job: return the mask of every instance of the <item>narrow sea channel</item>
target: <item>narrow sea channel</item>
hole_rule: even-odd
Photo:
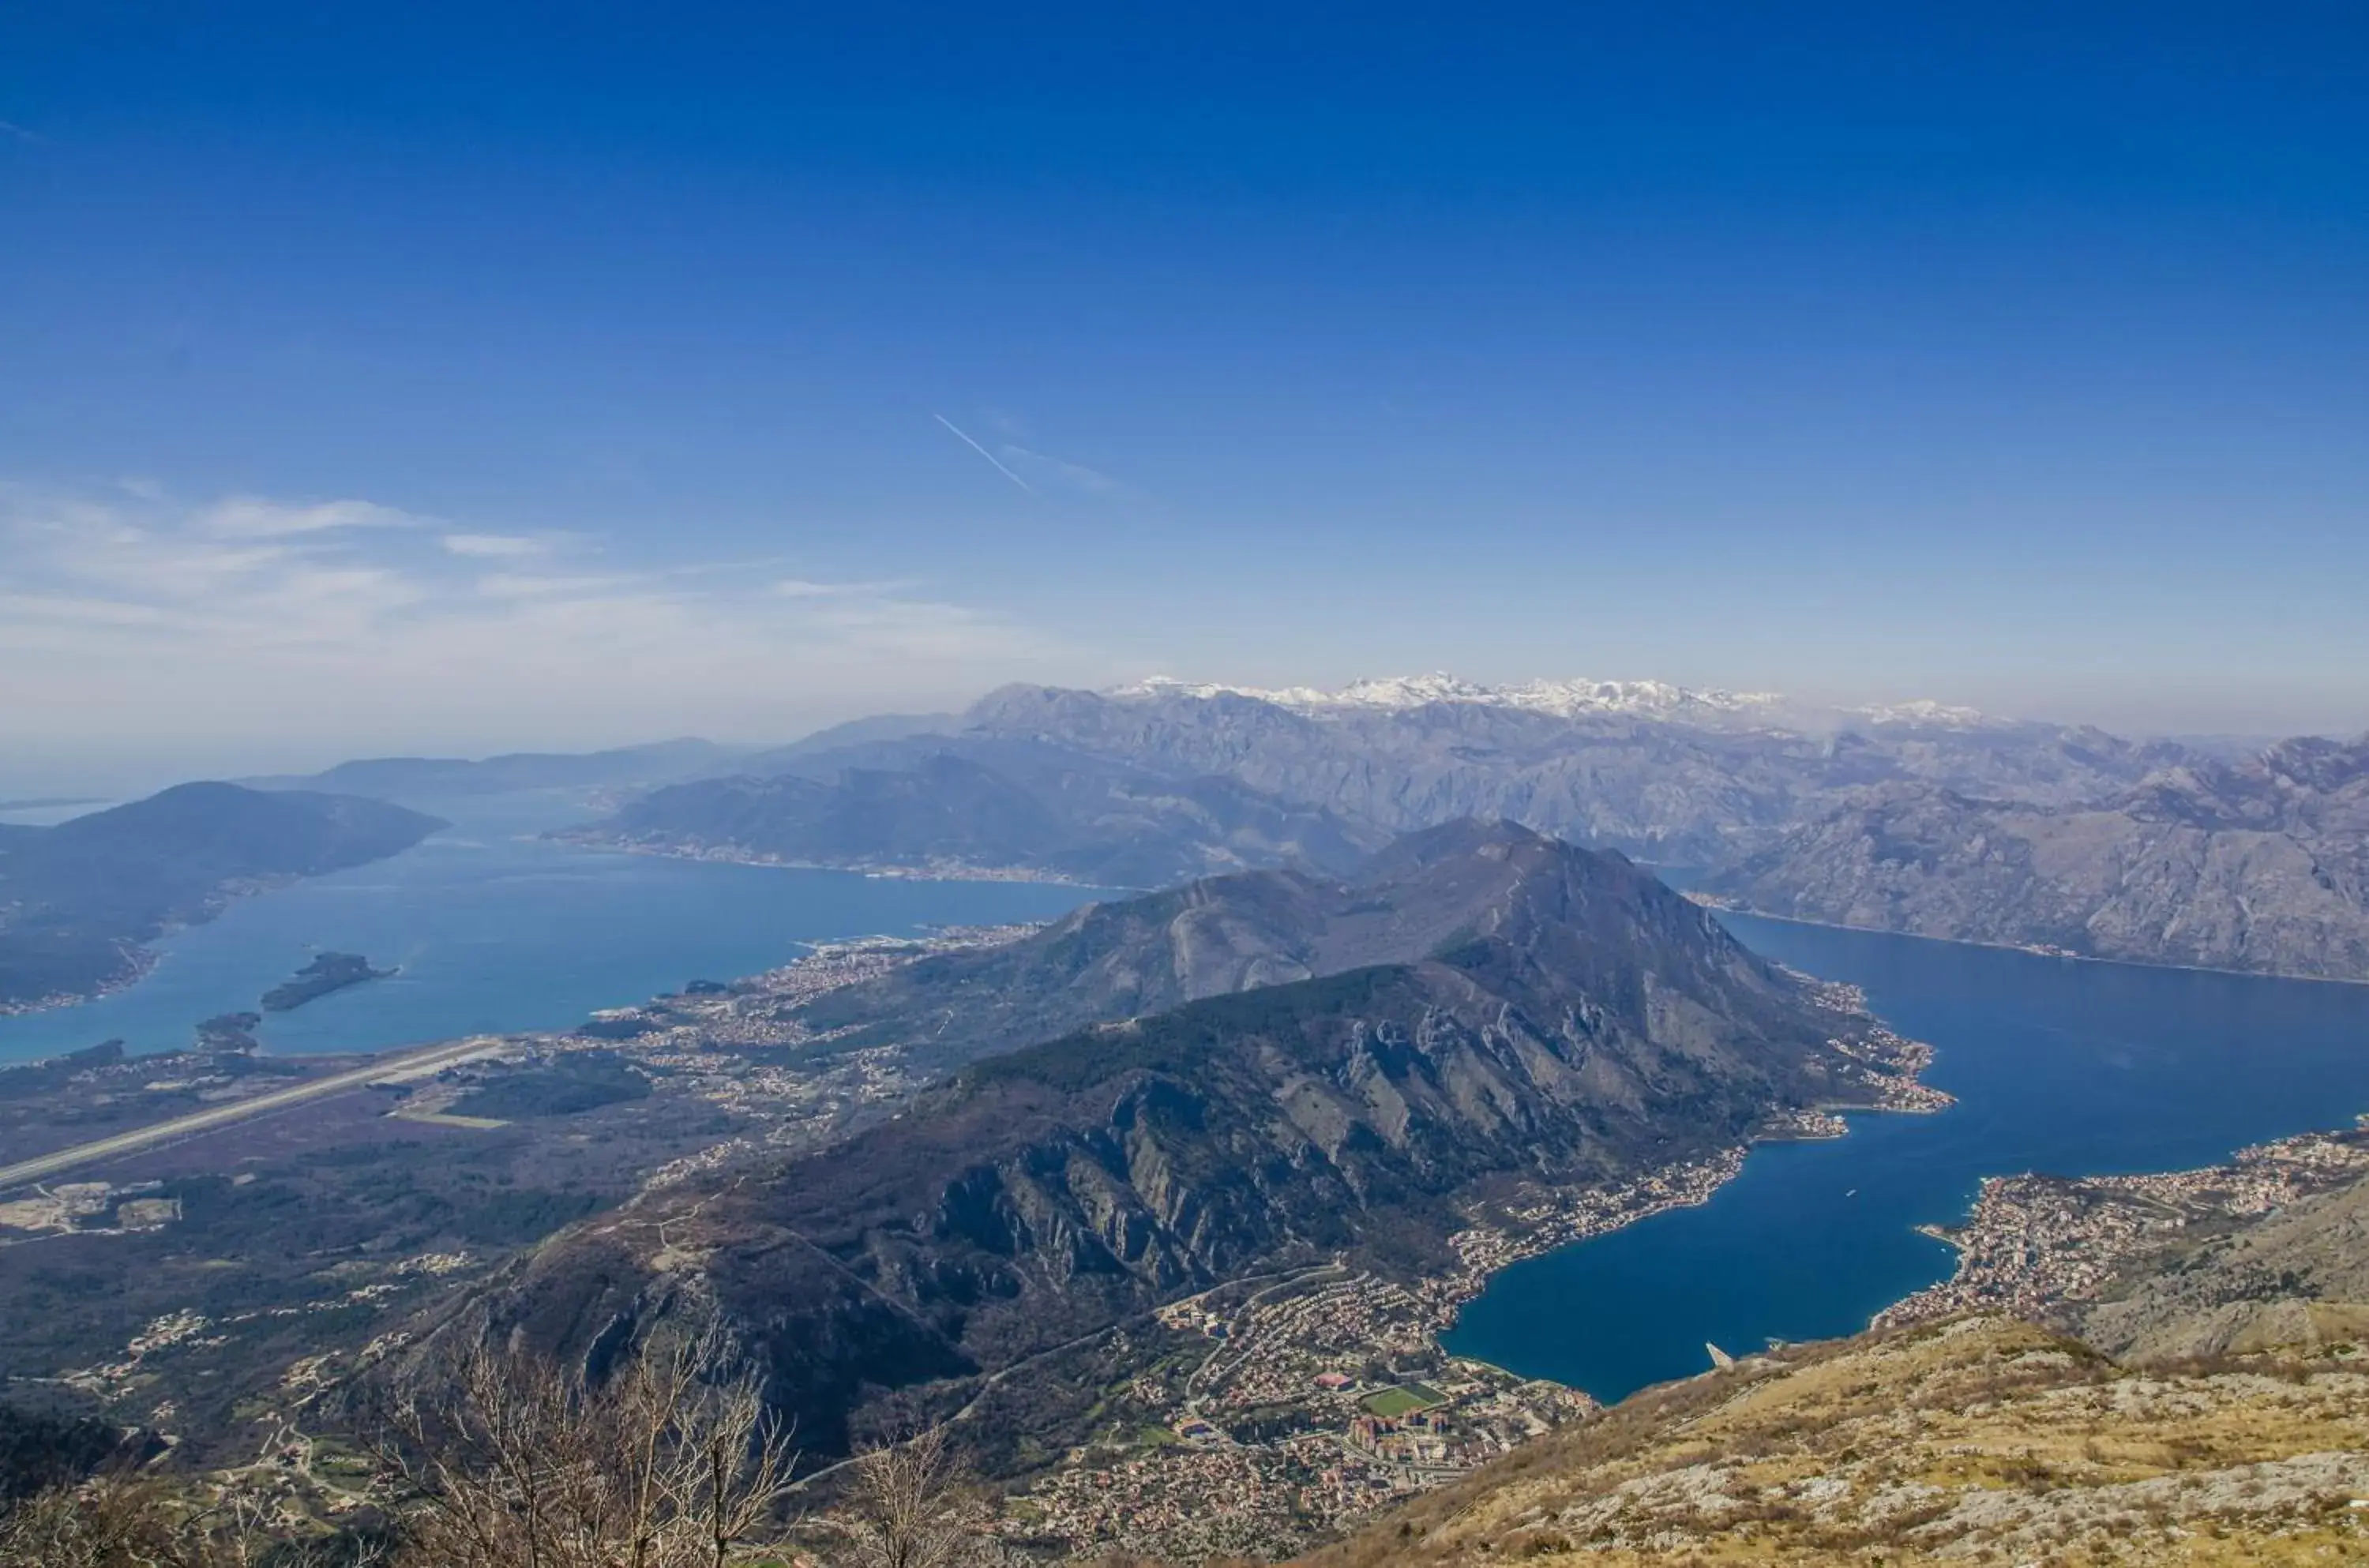
[[[1951,1251],[1912,1228],[1962,1219],[1983,1176],[2028,1171],[2083,1174],[2169,1170],[2215,1162],[2249,1142],[2349,1122],[2369,1108],[2369,988],[2051,959],[2008,951],[1730,916],[1730,928],[1754,950],[1814,975],[1863,986],[1876,1013],[1901,1032],[1938,1047],[1930,1082],[1960,1097],[1956,1108],[1935,1116],[1856,1116],[1845,1139],[1761,1147],[1715,1198],[1503,1270],[1446,1338],[1451,1351],[1580,1388],[1604,1401],[1708,1368],[1706,1342],[1743,1354],[1780,1340],[1857,1333],[1878,1309],[1951,1273]]]

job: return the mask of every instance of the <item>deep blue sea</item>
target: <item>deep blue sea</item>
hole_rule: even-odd
[[[1963,1219],[1985,1174],[2134,1173],[2210,1164],[2249,1142],[2350,1122],[2369,1108],[2369,988],[2051,959],[2008,951],[1727,916],[1733,931],[1757,951],[1818,976],[1864,986],[1875,1012],[1899,1031],[1938,1047],[1928,1081],[1960,1097],[1956,1108],[1932,1116],[1858,1115],[1844,1139],[1760,1147],[1707,1206],[1672,1212],[1503,1270],[1446,1338],[1450,1350],[1615,1400],[1648,1384],[1708,1369],[1707,1341],[1734,1353],[1860,1331],[1876,1310],[1951,1272],[1952,1252],[1912,1227]]]
[[[1053,885],[876,879],[851,874],[740,866],[584,851],[539,840],[542,830],[586,814],[563,797],[506,795],[415,804],[456,824],[397,857],[238,901],[216,920],[165,939],[156,967],[135,986],[82,1006],[0,1019],[0,1063],[42,1058],[119,1037],[138,1053],[186,1047],[200,1019],[255,1008],[258,998],[324,949],[355,952],[402,972],[267,1017],[258,1036],[269,1051],[295,1053],[373,1049],[480,1033],[570,1027],[597,1009],[634,1003],[697,978],[724,979],[780,965],[800,955],[803,943],[878,933],[914,934],[928,926],[1050,919],[1103,893]]]

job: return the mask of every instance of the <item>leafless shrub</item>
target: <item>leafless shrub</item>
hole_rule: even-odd
[[[181,1568],[200,1562],[183,1547],[177,1524],[160,1505],[154,1489],[109,1478],[80,1487],[55,1487],[16,1504],[0,1521],[0,1568]]]
[[[772,1539],[795,1459],[784,1432],[768,1417],[753,1382],[715,1379],[720,1358],[710,1343],[646,1352],[606,1384],[591,1390],[547,1362],[521,1354],[474,1353],[462,1364],[452,1394],[437,1405],[410,1404],[396,1412],[388,1456],[403,1527],[399,1568],[723,1568],[739,1551]]]
[[[207,1501],[158,1481],[109,1473],[76,1486],[53,1488],[19,1504],[0,1518],[0,1568],[309,1568],[330,1562],[325,1548],[291,1537],[276,1509],[260,1494],[234,1487]],[[360,1543],[336,1559],[342,1568],[375,1568],[386,1561],[383,1550]]]
[[[968,1559],[984,1526],[984,1505],[970,1487],[967,1470],[943,1426],[932,1426],[903,1441],[881,1446],[857,1458],[842,1518],[852,1545],[851,1561],[866,1568],[949,1568]]]

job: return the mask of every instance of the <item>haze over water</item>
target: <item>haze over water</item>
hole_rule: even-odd
[[[1860,984],[1885,1022],[1939,1049],[1928,1081],[1960,1098],[1940,1116],[1859,1115],[1843,1139],[1760,1147],[1712,1200],[1514,1265],[1497,1275],[1445,1340],[1453,1352],[1578,1387],[1608,1402],[1651,1383],[1707,1370],[1706,1341],[1743,1355],[1772,1339],[1802,1340],[1856,1333],[1877,1310],[1951,1273],[1953,1251],[1912,1227],[1962,1221],[1984,1176],[2033,1171],[2072,1175],[2162,1171],[2217,1162],[2249,1142],[2349,1123],[2369,1108],[2369,988],[2041,958],[2008,951],[1725,915],[1731,930],[1757,952],[1823,978]]]
[[[258,1037],[276,1054],[366,1050],[478,1034],[572,1027],[598,1009],[631,1004],[698,978],[726,979],[775,967],[802,956],[802,944],[871,934],[917,934],[929,926],[1048,920],[1102,894],[1093,889],[1042,884],[920,881],[617,854],[540,841],[540,830],[584,813],[549,796],[502,796],[419,803],[456,824],[401,855],[234,903],[220,918],[157,943],[160,963],[132,988],[83,1005],[0,1019],[0,1063],[35,1059],[121,1037],[135,1054],[189,1046],[196,1022],[228,1012],[256,1011],[258,998],[325,949],[358,953],[400,974],[327,995],[291,1012],[267,1015]]]

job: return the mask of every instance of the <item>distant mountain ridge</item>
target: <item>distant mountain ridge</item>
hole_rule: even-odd
[[[307,792],[261,792],[223,783],[195,783],[47,828],[0,831],[0,1004],[21,1005],[48,999],[88,995],[138,971],[140,945],[172,927],[209,919],[227,898],[270,880],[323,874],[398,853],[445,824],[436,818],[378,800]]]
[[[1316,846],[1327,840],[1363,849],[1387,836],[1466,817],[1510,819],[1573,840],[1674,864],[1727,866],[1869,786],[1906,781],[2054,807],[2109,797],[2163,767],[2203,759],[2176,744],[2128,742],[2101,731],[2006,721],[1929,702],[1852,712],[1805,708],[1771,694],[1698,692],[1659,681],[1542,681],[1497,689],[1442,675],[1272,691],[1154,680],[1108,692],[1020,685],[997,690],[955,718],[890,717],[838,727],[633,801],[583,836],[639,847],[843,864],[1013,866],[1144,887],[1243,864],[1341,864]],[[1209,795],[1219,779],[1243,793],[1226,803]],[[1264,816],[1255,831],[1237,826],[1245,814]],[[1176,808],[1140,809],[1163,794]]]
[[[578,841],[675,853],[935,874],[1043,876],[1104,885],[1157,887],[1235,869],[1293,864],[1337,875],[1386,837],[1465,818],[1497,818],[1704,875],[1726,896],[1771,913],[1970,940],[2052,946],[2099,956],[2343,978],[2369,978],[2361,905],[2363,829],[2349,776],[2358,747],[2304,738],[2247,755],[2227,742],[2133,741],[2093,728],[2002,719],[1931,700],[1845,709],[1654,681],[1542,680],[1496,686],[1438,674],[1273,689],[1154,679],[1104,692],[1016,684],[990,692],[960,715],[887,715],[826,729],[791,746],[733,755],[673,780],[610,786],[625,798],[610,818],[570,831]]]
[[[1446,702],[1502,706],[1571,717],[1594,714],[1662,716],[1771,715],[1790,705],[1779,693],[1690,689],[1654,680],[1541,679],[1508,686],[1492,686],[1466,681],[1443,671],[1421,675],[1359,680],[1332,690],[1305,686],[1267,689],[1155,677],[1113,689],[1105,694],[1119,700],[1238,696],[1309,713],[1357,708],[1405,710]]]
[[[2027,804],[1983,799],[1928,784],[1894,783],[1865,794],[1709,881],[1707,887],[1758,912],[1957,939],[2052,947],[2091,956],[2337,979],[2369,979],[2369,738],[2349,743],[2316,738],[2289,739],[2237,764],[2201,760],[2154,772],[2132,787],[2097,804],[2047,811]]]
[[[1903,779],[2052,806],[2093,800],[2130,787],[2151,772],[2189,759],[2177,745],[2131,742],[2098,730],[2015,722],[1969,727],[1915,711],[1821,728],[1768,723],[1700,722],[1681,704],[1653,713],[1594,709],[1565,714],[1428,687],[1409,687],[1414,705],[1346,703],[1318,710],[1221,689],[1143,686],[1118,694],[1015,685],[989,694],[965,715],[965,735],[1026,738],[1176,775],[1224,774],[1287,800],[1318,807],[1395,832],[1463,817],[1505,818],[1570,839],[1675,864],[1725,864],[1769,842],[1856,788]]]
[[[1474,682],[1442,671],[1419,675],[1362,679],[1335,689],[1303,686],[1263,688],[1154,677],[1110,689],[1104,694],[1122,701],[1239,696],[1314,715],[1354,709],[1406,710],[1441,704],[1462,704],[1539,712],[1560,717],[1631,716],[1709,724],[1745,722],[1825,731],[1850,722],[1963,729],[2020,727],[2020,721],[1998,719],[1969,707],[1924,699],[1854,707],[1825,707],[1771,692],[1737,692],[1716,688],[1692,688],[1653,679],[1540,678],[1503,686]]]
[[[566,832],[571,841],[813,864],[955,872],[1018,870],[1099,885],[1152,887],[1232,868],[1294,864],[1337,870],[1355,864],[1384,836],[1323,811],[1293,805],[1224,776],[1172,777],[1037,743],[923,736],[826,751],[771,777],[729,776],[667,786],[628,803],[612,817]]]
[[[1451,824],[1383,853],[1367,874],[1336,887],[1280,875],[1220,879],[1072,921],[918,985],[979,1014],[1057,1018],[1064,971],[1104,1019],[999,1055],[993,1024],[962,1047],[978,1058],[887,1120],[830,1149],[763,1173],[688,1182],[554,1242],[452,1331],[512,1336],[596,1363],[624,1353],[666,1322],[719,1328],[748,1352],[814,1452],[835,1451],[882,1402],[944,1411],[991,1371],[1217,1280],[1345,1252],[1400,1269],[1441,1266],[1472,1202],[1523,1183],[1597,1181],[1740,1141],[1774,1113],[1812,1104],[1871,1104],[1871,1070],[1833,1043],[1864,1024],[1832,1012],[1806,984],[1751,956],[1702,911],[1634,867],[1508,825]],[[1225,909],[1245,937],[1224,961],[1196,968],[1199,909]],[[898,1016],[917,1035],[939,1022],[927,1008]],[[1266,953],[1298,954],[1285,971],[1258,967]]]
[[[721,766],[750,750],[697,738],[685,738],[584,753],[511,753],[480,759],[395,757],[352,760],[315,774],[269,776],[240,781],[251,788],[302,789],[382,798],[430,798],[558,788],[620,788],[647,786],[684,778]]]

